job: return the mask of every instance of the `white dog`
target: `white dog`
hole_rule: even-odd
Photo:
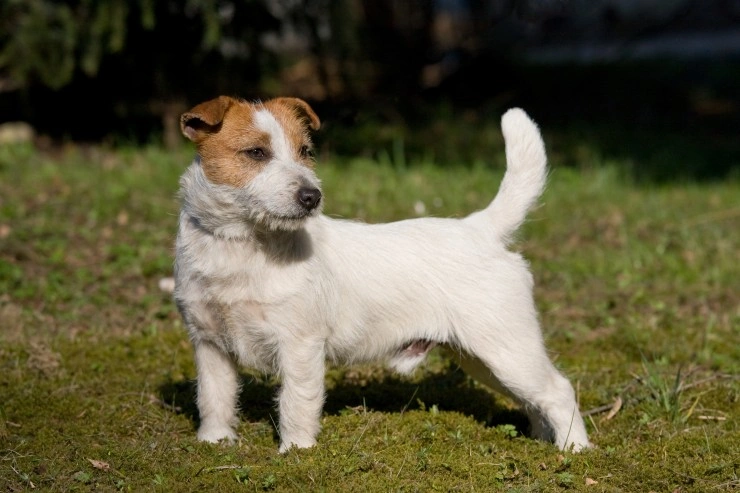
[[[197,145],[197,157],[181,178],[182,205],[176,246],[175,297],[194,346],[197,369],[197,401],[201,422],[197,438],[210,442],[235,439],[239,385],[238,364],[277,374],[282,379],[278,398],[280,451],[315,445],[324,399],[325,362],[352,363],[383,359],[400,372],[411,372],[433,346],[441,343],[474,378],[517,399],[529,415],[535,436],[553,441],[561,448],[579,450],[590,445],[570,383],[554,368],[546,353],[532,296],[533,280],[525,260],[505,247],[546,184],[546,155],[538,128],[521,109],[510,109],[502,118],[508,166],[498,194],[487,208],[461,219],[424,218],[374,225],[332,219],[321,214],[323,200],[319,181],[314,173],[309,131],[319,129],[320,121],[309,105],[298,98],[279,98],[256,104],[222,96],[199,105],[181,116],[182,133]]]

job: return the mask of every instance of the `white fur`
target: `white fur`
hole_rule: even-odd
[[[289,142],[285,133],[276,118],[267,109],[261,109],[255,113],[255,123],[257,127],[271,135],[271,146],[276,157],[281,160],[290,160],[291,156],[291,150]]]
[[[507,393],[523,404],[537,437],[552,440],[561,448],[590,446],[570,383],[554,368],[546,353],[532,296],[533,280],[523,257],[504,248],[545,186],[546,156],[538,129],[522,110],[512,109],[503,116],[502,127],[506,141],[507,171],[498,194],[487,208],[462,219],[423,218],[376,225],[333,219],[319,214],[319,208],[305,212],[295,200],[297,186],[320,187],[314,172],[292,161],[289,145],[275,119],[258,112],[255,123],[272,135],[275,157],[254,180],[241,189],[209,183],[197,158],[181,178],[182,208],[176,248],[175,297],[194,343],[198,377],[199,439],[209,441],[234,438],[237,419],[238,364],[279,374],[282,383],[278,398],[280,450],[315,445],[324,398],[324,364],[384,360],[403,373],[413,370],[433,344],[442,344],[471,375],[493,388]]]

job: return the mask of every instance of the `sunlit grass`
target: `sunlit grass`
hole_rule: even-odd
[[[516,246],[531,262],[543,327],[553,359],[574,383],[596,449],[577,456],[526,437],[526,418],[504,397],[490,395],[438,354],[412,378],[401,379],[373,365],[329,370],[327,403],[318,448],[278,455],[274,423],[275,379],[245,371],[239,443],[232,446],[211,446],[195,441],[194,368],[189,344],[172,301],[156,287],[160,278],[171,274],[178,177],[191,158],[191,150],[70,148],[52,156],[24,147],[1,147],[0,160],[0,485],[13,490],[310,491],[558,491],[723,491],[738,487],[740,335],[740,185],[737,181],[653,184],[631,180],[619,160],[602,157],[597,148],[578,151],[601,162],[573,168],[553,154],[553,170],[541,206],[532,212]],[[400,147],[376,158],[323,158],[316,168],[323,182],[328,215],[378,222],[425,215],[455,218],[485,206],[495,193],[503,171],[503,155],[466,166],[406,158]]]

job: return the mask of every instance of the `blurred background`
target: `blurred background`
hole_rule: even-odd
[[[739,173],[740,158],[740,0],[98,0],[2,0],[0,10],[0,143],[27,138],[43,149],[69,143],[154,144],[173,148],[184,144],[178,125],[179,115],[193,105],[223,93],[251,100],[287,95],[305,98],[325,122],[317,138],[321,152],[358,155],[393,149],[408,158],[463,163],[486,157],[486,143],[502,112],[513,105],[524,107],[545,129],[595,144],[605,156],[634,156],[635,174],[657,180],[722,178]]]

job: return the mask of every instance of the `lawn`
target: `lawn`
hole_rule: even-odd
[[[378,365],[330,369],[322,433],[317,447],[278,455],[273,396],[279,381],[244,370],[240,439],[235,445],[212,445],[196,442],[197,412],[193,402],[194,365],[187,336],[170,297],[158,289],[159,280],[171,274],[177,207],[177,179],[191,157],[192,148],[170,153],[155,147],[67,147],[44,153],[23,145],[0,147],[0,491],[610,491],[702,492],[736,490],[740,485],[740,185],[738,176],[705,182],[633,180],[627,170],[639,168],[640,161],[608,156],[591,146],[563,150],[569,140],[545,133],[554,165],[541,207],[532,212],[516,246],[531,262],[544,331],[553,360],[573,382],[595,449],[576,455],[528,438],[526,419],[507,398],[488,393],[436,352],[411,378],[398,378]],[[378,222],[422,215],[460,216],[485,206],[494,195],[503,172],[500,136],[497,156],[472,164],[439,166],[430,159],[407,163],[398,148],[372,158],[321,157],[317,170],[323,181],[327,214]]]

